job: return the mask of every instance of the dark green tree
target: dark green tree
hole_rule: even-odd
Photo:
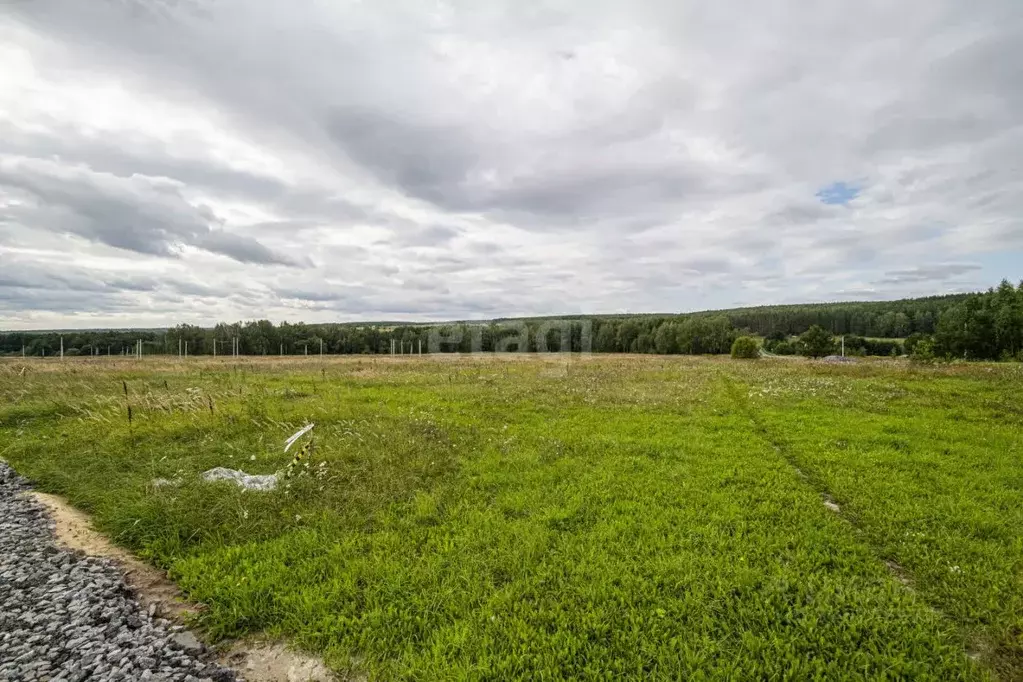
[[[832,334],[818,325],[814,325],[805,332],[800,335],[799,340],[803,355],[811,357],[822,357],[834,353],[835,349],[835,341]]]
[[[759,345],[754,337],[746,336],[739,336],[733,343],[731,349],[731,357],[734,359],[755,359],[759,358]]]

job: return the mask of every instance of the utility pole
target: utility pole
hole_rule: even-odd
[[[64,357],[64,350],[63,337],[61,334],[60,339],[60,358],[63,359]]]

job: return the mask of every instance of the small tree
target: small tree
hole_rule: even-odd
[[[934,342],[929,338],[925,338],[920,340],[913,345],[913,349],[910,355],[911,362],[918,364],[932,364],[937,360],[934,349]]]
[[[790,356],[796,355],[798,352],[796,345],[788,341],[782,341],[780,342],[776,342],[772,348],[768,348],[769,351],[777,355]]]
[[[929,340],[929,336],[920,332],[916,332],[909,335],[905,340],[903,347],[906,354],[911,355],[913,352],[916,345],[922,341]]]
[[[748,336],[739,336],[733,343],[731,347],[731,357],[734,359],[755,359],[759,358],[759,344],[755,338]]]
[[[764,349],[768,351],[774,352],[774,348],[779,344],[787,341],[787,336],[784,332],[776,330],[767,335],[764,340],[763,345]]]
[[[799,340],[802,347],[804,355],[811,357],[822,357],[833,353],[835,349],[835,345],[834,338],[831,333],[819,326],[814,325],[801,335]]]

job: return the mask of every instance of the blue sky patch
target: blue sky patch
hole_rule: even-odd
[[[820,189],[815,195],[825,204],[832,205],[846,205],[860,193],[861,189],[855,185],[849,184],[843,181],[837,181]]]

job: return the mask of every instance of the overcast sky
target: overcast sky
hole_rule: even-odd
[[[0,11],[0,328],[151,326],[261,318],[296,321],[480,318],[529,314],[673,311],[783,302],[892,298],[976,289],[1023,277],[1023,2],[1019,0],[866,0],[566,1],[38,0],[3,0]]]

